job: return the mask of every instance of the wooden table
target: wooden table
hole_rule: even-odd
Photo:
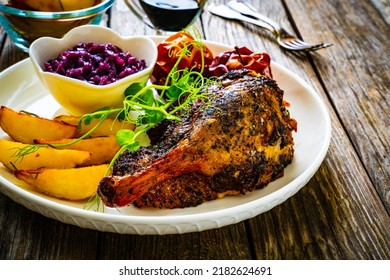
[[[279,22],[290,31],[307,41],[316,42],[326,41],[332,43],[332,47],[313,53],[298,55],[280,49],[267,32],[253,26],[225,20],[210,14],[206,9],[197,24],[206,39],[233,45],[245,45],[252,49],[269,53],[272,59],[297,74],[312,86],[321,96],[329,110],[332,123],[332,137],[328,153],[315,176],[295,195],[277,207],[252,219],[218,229],[179,235],[147,236],[114,234],[85,229],[52,220],[29,210],[0,193],[0,259],[390,259],[390,155],[390,111],[389,107],[390,67],[390,15],[388,2],[377,0],[366,1],[276,0],[252,0],[253,4],[265,15]],[[123,1],[117,1],[111,12],[108,23],[110,27],[124,35],[155,33],[133,16]],[[0,40],[0,71],[29,56],[13,46],[2,29]]]

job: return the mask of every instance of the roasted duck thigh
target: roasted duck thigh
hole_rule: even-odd
[[[296,129],[296,122],[290,116],[283,99],[283,92],[272,78],[259,75],[252,71],[242,70],[229,72],[221,78],[221,83],[213,84],[206,89],[213,100],[211,105],[204,107],[200,104],[194,103],[190,111],[184,115],[181,122],[170,122],[155,143],[148,147],[143,147],[135,152],[124,152],[116,162],[112,176],[103,178],[98,188],[98,192],[105,205],[111,207],[122,207],[134,202],[138,206],[148,206],[170,208],[193,206],[226,195],[242,194],[264,186],[283,175],[284,168],[292,161],[294,153],[294,141],[291,133]]]

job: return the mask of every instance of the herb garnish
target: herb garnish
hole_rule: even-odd
[[[177,58],[175,63],[167,77],[164,85],[160,85],[143,83],[135,83],[129,86],[124,93],[125,97],[122,108],[112,108],[106,107],[98,110],[92,113],[83,115],[80,119],[78,126],[88,125],[95,119],[99,119],[99,123],[94,126],[88,133],[77,139],[71,142],[62,144],[33,144],[21,149],[16,152],[14,156],[18,158],[35,151],[41,147],[61,147],[71,145],[89,136],[107,118],[114,116],[114,120],[122,120],[136,124],[136,128],[134,131],[125,129],[119,130],[116,135],[116,139],[121,147],[110,163],[105,175],[109,175],[115,161],[124,150],[137,151],[140,147],[140,136],[144,134],[149,130],[164,120],[181,121],[181,114],[189,108],[193,102],[201,101],[204,107],[210,106],[212,99],[208,94],[207,90],[208,84],[215,82],[203,76],[204,66],[203,45],[200,40],[195,40],[174,47],[179,50],[176,54]],[[186,56],[191,55],[191,49],[196,46],[201,50],[202,63],[200,71],[192,69],[178,69],[179,62]],[[96,193],[84,206],[85,209],[90,209],[95,206],[95,211],[99,210],[101,202],[99,197]]]

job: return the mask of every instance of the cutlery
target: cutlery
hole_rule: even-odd
[[[233,0],[228,3],[228,5],[220,4],[215,4],[211,3],[208,8],[211,13],[218,16],[228,19],[241,21],[245,22],[250,23],[263,28],[271,32],[275,36],[276,40],[280,46],[288,50],[293,51],[314,51],[331,46],[331,44],[322,43],[316,44],[310,44],[301,40],[290,34],[286,30],[281,27],[275,22],[264,16],[260,14],[249,4],[243,1],[237,0]]]

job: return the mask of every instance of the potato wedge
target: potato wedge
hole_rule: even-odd
[[[91,155],[90,159],[81,164],[81,166],[98,165],[110,162],[120,148],[120,146],[117,142],[115,136],[106,136],[104,137],[90,138],[81,140],[74,144],[67,146],[62,147],[58,147],[58,149],[69,149],[85,151],[90,151]],[[36,140],[35,143],[40,144],[60,144],[69,143],[75,139],[64,139],[62,140],[52,141],[40,140]]]
[[[80,200],[88,198],[95,194],[97,190],[99,182],[103,177],[109,165],[98,165],[96,166],[92,166],[79,168],[61,169],[48,169],[44,168],[36,170],[18,170],[13,173],[19,179],[29,184],[39,191],[55,197],[70,200]]]
[[[36,151],[18,159],[12,156],[19,150],[17,149],[25,148],[28,144],[10,141],[4,139],[0,139],[0,162],[12,171],[16,168],[21,170],[28,169],[37,169],[41,167],[54,168],[71,168],[76,167],[82,164],[91,158],[91,153],[86,151],[68,150],[61,150],[53,148],[45,147],[40,148]]]
[[[111,135],[115,135],[118,130],[123,129],[127,129],[134,130],[135,126],[134,124],[117,120],[110,119],[106,119],[91,135],[93,137],[107,136]],[[80,119],[79,117],[65,115],[61,115],[54,118],[54,120],[77,126]],[[77,137],[84,135],[100,121],[98,119],[94,119],[89,125],[82,125]]]
[[[22,143],[29,144],[33,143],[34,138],[35,139],[56,140],[75,137],[78,132],[77,126],[62,122],[35,116],[15,111],[5,106],[1,106],[0,111],[0,127],[11,137],[15,140]]]

